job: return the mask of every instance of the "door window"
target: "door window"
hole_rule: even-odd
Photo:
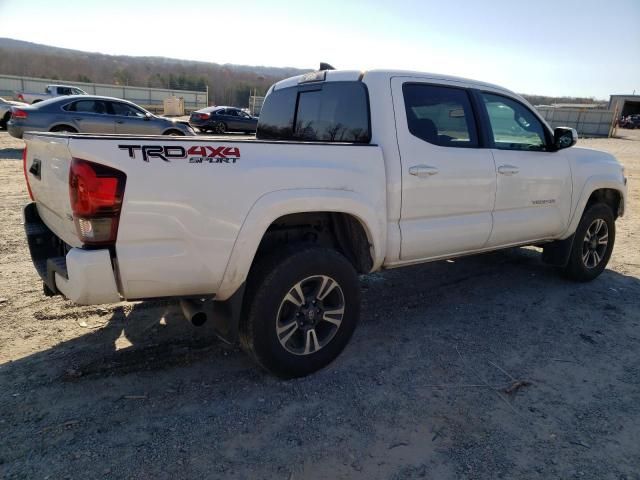
[[[107,110],[105,102],[101,101],[87,100],[82,100],[80,101],[74,102],[64,107],[65,110],[70,111],[82,113],[106,114]]]
[[[129,105],[124,103],[116,102],[112,102],[111,104],[114,115],[131,117],[144,118],[146,113]]]
[[[415,136],[431,144],[448,147],[478,147],[478,139],[472,107],[467,92],[463,89],[452,87],[413,83],[403,84],[403,93],[407,120],[410,132]]]
[[[499,95],[482,93],[491,126],[494,141],[496,149],[511,150],[545,151],[547,146],[545,128],[540,120],[524,105],[512,99]]]

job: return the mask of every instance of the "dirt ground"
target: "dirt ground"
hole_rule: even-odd
[[[207,327],[194,328],[184,320],[174,303],[157,302],[81,308],[59,298],[46,298],[29,259],[21,224],[21,208],[27,200],[20,160],[22,143],[0,132],[0,462],[1,478],[48,479],[134,478],[139,479],[224,478],[327,479],[360,478],[420,479],[640,479],[640,189],[640,131],[622,131],[623,138],[581,140],[580,145],[610,151],[625,163],[631,188],[626,217],[618,222],[617,243],[607,271],[591,284],[570,283],[541,263],[536,249],[521,249],[390,271],[361,278],[364,302],[361,323],[346,351],[328,368],[307,378],[283,382],[258,370],[240,350],[222,346]]]

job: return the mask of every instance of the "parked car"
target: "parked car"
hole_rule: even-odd
[[[76,87],[65,85],[49,85],[45,88],[44,93],[26,92],[16,92],[15,95],[17,100],[27,103],[33,104],[59,96],[80,95],[87,95],[86,92]]]
[[[626,117],[623,117],[619,123],[619,126],[623,128],[632,129],[640,128],[640,114],[635,114],[637,115],[630,115]]]
[[[1,97],[0,98],[0,129],[6,129],[8,121],[11,115],[11,107],[13,106],[20,107],[27,106],[27,103],[10,100],[7,100]]]
[[[12,115],[8,123],[9,134],[20,139],[25,131],[45,131],[56,132],[155,135],[196,135],[187,122],[157,116],[128,101],[109,97],[81,95],[56,98],[25,107],[12,107]]]
[[[255,133],[258,122],[258,118],[250,115],[241,109],[233,107],[218,106],[201,109],[190,114],[189,124],[203,132],[212,132],[217,134],[221,134],[227,132],[238,132]]]
[[[180,298],[184,315],[198,326],[210,318],[217,333],[229,342],[238,341],[261,366],[282,376],[302,376],[325,366],[343,350],[358,323],[360,304],[359,274],[517,246],[535,245],[543,248],[542,258],[576,281],[592,281],[605,269],[613,250],[617,218],[624,214],[627,192],[624,169],[611,154],[575,147],[577,132],[564,126],[553,130],[521,96],[499,86],[453,77],[408,72],[375,70],[369,71],[319,71],[279,82],[268,91],[254,141],[200,137],[185,139],[134,136],[123,138],[28,132],[23,167],[33,202],[25,207],[25,229],[33,261],[49,294],[61,294],[79,304],[112,303],[123,299]],[[396,318],[387,318],[395,330],[403,328]]]

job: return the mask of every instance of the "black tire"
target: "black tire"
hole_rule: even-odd
[[[78,131],[73,127],[68,126],[64,125],[59,125],[50,129],[50,132],[61,132],[74,133],[78,133]]]
[[[240,325],[240,338],[243,349],[262,367],[278,376],[289,378],[303,376],[319,370],[335,359],[343,350],[353,333],[358,322],[360,310],[360,291],[357,273],[349,261],[341,254],[331,249],[305,246],[291,246],[257,260],[250,273],[243,318]],[[298,284],[306,299],[300,307],[289,299]],[[293,297],[300,297],[294,292]]]
[[[10,112],[6,112],[3,118],[1,119],[0,120],[0,129],[6,130],[7,128],[7,124],[10,118],[11,114]]]
[[[223,134],[227,131],[227,127],[225,123],[223,122],[218,121],[213,124],[211,130],[214,134]]]
[[[593,280],[603,272],[611,256],[615,240],[615,220],[611,207],[603,203],[597,203],[586,209],[576,230],[568,263],[563,272],[572,280],[584,282]],[[606,245],[601,244],[606,238]]]
[[[173,129],[165,132],[164,135],[173,136],[183,136],[185,135],[183,131]]]

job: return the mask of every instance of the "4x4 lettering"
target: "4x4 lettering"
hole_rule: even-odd
[[[189,156],[193,156],[206,157],[207,155],[206,148],[202,146],[193,146],[189,148],[188,153]]]
[[[235,147],[227,147],[225,151],[225,155],[231,157],[238,158],[240,157],[240,153],[239,148]]]
[[[210,151],[209,155],[206,155],[209,157],[226,158],[225,154],[223,153],[227,148],[223,146],[215,148],[209,146],[205,147],[210,150]]]

